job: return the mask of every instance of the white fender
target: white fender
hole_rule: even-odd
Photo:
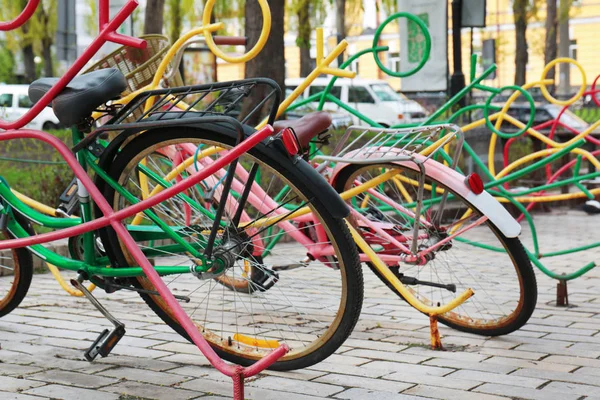
[[[450,168],[432,159],[426,159],[426,157],[418,154],[410,154],[417,160],[421,161],[425,168],[427,176],[442,182],[450,189],[464,198],[476,208],[480,213],[488,218],[506,237],[511,238],[517,237],[521,231],[521,226],[510,214],[501,203],[496,200],[492,195],[485,191],[478,195],[471,191],[467,186],[465,182],[465,176]],[[349,163],[340,163],[337,164],[332,173],[330,182],[334,183],[337,176],[342,169],[350,165]],[[394,161],[389,164],[397,164],[415,171],[419,170],[413,161]],[[344,155],[344,158],[358,158],[362,159],[369,158],[369,154],[362,154],[357,150]],[[387,149],[386,157],[394,157],[393,153],[402,154],[399,149]],[[378,152],[378,156],[382,153]]]

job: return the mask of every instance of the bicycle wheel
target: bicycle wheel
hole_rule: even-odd
[[[31,254],[24,248],[13,249],[0,252],[0,317],[6,315],[18,307],[26,295],[31,284],[33,271],[33,262]],[[0,241],[14,238],[4,232],[0,231]]]
[[[214,281],[213,277],[198,277],[191,273],[165,276],[163,280],[174,294],[187,296],[192,300],[182,306],[208,341],[223,358],[242,365],[251,364],[285,342],[292,350],[271,368],[282,370],[302,368],[319,362],[334,352],[350,334],[358,318],[362,302],[362,274],[357,252],[343,219],[334,217],[326,211],[321,194],[312,190],[311,182],[304,182],[291,172],[297,167],[287,156],[273,155],[273,150],[261,143],[239,159],[238,168],[219,231],[214,252],[227,260],[225,271],[218,271],[219,277],[245,281],[246,285],[239,291],[234,283],[226,287]],[[235,142],[235,136],[188,128],[179,128],[172,131],[154,131],[145,133],[130,142],[111,163],[109,174],[138,199],[143,198],[138,172],[143,159],[145,175],[166,177],[173,168],[164,158],[184,160],[195,154],[197,149],[203,149],[198,164],[187,168],[181,178],[220,158]],[[187,199],[181,196],[170,198],[152,209],[169,226],[176,227],[181,238],[203,251],[213,223],[212,217],[208,215],[209,203],[219,202],[225,169],[204,180],[203,186],[186,192]],[[306,255],[313,252],[292,240],[303,232],[296,222],[280,223],[281,218],[306,205],[313,211],[312,229],[320,229],[324,236],[314,244],[330,251],[326,256],[310,258]],[[162,251],[153,261],[156,266],[173,265],[196,265],[197,260],[186,251],[173,251],[173,242],[163,240],[160,244],[139,243],[145,252]],[[244,207],[240,224],[235,227],[232,221],[237,209],[236,204],[245,182],[242,172],[257,163],[261,172],[261,183],[254,182],[250,196]],[[163,320],[184,337],[189,338],[174,317],[172,312],[159,296],[142,294],[145,301]],[[128,252],[112,231],[108,230],[106,247],[111,256],[127,265],[135,264]],[[111,188],[104,188],[104,195],[116,210],[132,204]],[[268,231],[270,236],[281,233],[283,237],[267,256],[262,258]],[[249,269],[272,277],[270,287],[261,287],[248,273]],[[154,291],[153,285],[145,278],[137,278],[138,287]],[[290,190],[277,203],[271,198],[287,186]],[[243,227],[264,217],[271,218],[259,227]],[[157,180],[148,179],[148,187],[151,192],[157,185]],[[202,205],[202,210],[192,207],[190,217],[188,208],[189,204]],[[153,222],[144,216],[143,225],[154,226]],[[207,188],[213,191],[214,196],[206,196]],[[281,270],[276,277],[272,275],[275,269]],[[218,150],[208,157],[211,148]],[[131,229],[132,219],[125,221]]]
[[[449,326],[462,331],[489,336],[502,335],[515,331],[525,324],[534,310],[537,299],[537,288],[535,275],[525,251],[518,238],[507,238],[488,220],[479,226],[475,224],[482,216],[467,200],[455,194],[442,183],[426,175],[423,200],[424,210],[419,222],[417,246],[419,251],[426,249],[454,233],[464,231],[426,256],[425,260],[411,263],[401,260],[399,246],[392,244],[389,236],[411,248],[415,218],[410,215],[414,208],[417,195],[419,175],[416,170],[396,165],[352,166],[342,171],[336,180],[336,190],[343,191],[380,175],[383,171],[398,170],[398,175],[352,200],[352,205],[383,231],[376,232],[370,225],[353,219],[354,225],[379,254],[391,256],[387,262],[392,270],[414,293],[423,303],[431,305],[446,304],[458,294],[469,288],[474,289],[475,295],[457,308],[440,316],[439,320]],[[390,283],[369,262],[369,266],[384,283],[400,296]],[[439,200],[444,191],[452,193],[444,207]]]

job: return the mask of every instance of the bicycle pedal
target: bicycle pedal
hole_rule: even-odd
[[[78,206],[79,204],[79,199],[77,195],[77,190],[78,188],[77,183],[77,179],[73,179],[63,193],[60,195],[59,200],[62,203],[58,206],[57,210],[61,214],[66,217],[71,216]]]
[[[117,326],[111,332],[109,329],[105,329],[94,342],[88,350],[83,354],[87,361],[91,362],[99,355],[106,358],[125,334],[125,329],[124,325]]]
[[[258,291],[262,292],[266,291],[272,287],[278,282],[279,278],[279,274],[271,269],[266,267],[264,267],[258,271],[253,272],[251,279],[255,286]]]

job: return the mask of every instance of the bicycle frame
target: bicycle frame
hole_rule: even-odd
[[[117,28],[131,15],[138,5],[137,0],[129,0],[113,19],[109,21],[109,0],[99,0],[99,22],[100,32],[83,54],[51,90],[19,120],[12,122],[0,121],[0,128],[7,131],[0,133],[0,142],[15,139],[33,139],[42,141],[53,147],[62,157],[73,171],[78,180],[79,194],[82,205],[93,200],[104,216],[94,220],[87,220],[91,215],[89,207],[82,207],[83,220],[80,225],[66,227],[57,231],[34,236],[30,236],[11,219],[8,227],[18,238],[0,242],[0,249],[9,249],[28,247],[35,252],[39,245],[51,241],[83,234],[90,238],[92,231],[110,225],[121,239],[140,268],[130,272],[142,271],[153,284],[166,303],[174,312],[176,318],[196,345],[214,367],[234,380],[234,398],[243,399],[243,380],[260,372],[283,356],[288,350],[287,345],[281,345],[269,355],[247,368],[225,363],[215,352],[189,318],[136,243],[131,235],[121,221],[182,192],[231,162],[273,133],[273,129],[268,125],[237,146],[226,156],[215,163],[215,167],[185,179],[163,192],[115,213],[85,171],[85,160],[76,158],[65,144],[48,133],[22,128],[28,123],[59,94],[99,49],[104,44],[109,42],[141,48],[145,46],[145,41],[116,33]],[[0,24],[0,30],[5,31],[15,29],[22,25],[30,18],[40,0],[30,0],[26,8],[15,20]],[[87,265],[88,258],[93,262],[93,251],[83,263],[71,264],[74,270],[82,269],[90,274],[102,272],[106,268]],[[210,33],[223,27],[223,23],[206,25],[203,32],[208,37]],[[215,0],[209,0],[206,6],[204,20],[209,22],[211,12]],[[266,0],[259,0],[264,15],[269,16]],[[73,224],[68,219],[65,225]],[[88,238],[87,246],[91,246]]]

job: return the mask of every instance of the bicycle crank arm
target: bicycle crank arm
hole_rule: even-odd
[[[112,283],[106,283],[105,285],[107,289],[120,289],[134,291],[140,293],[148,294],[153,295],[160,296],[160,294],[156,291],[149,290],[137,288],[129,286],[120,285]],[[172,295],[178,300],[180,300],[186,303],[188,303],[192,300],[188,297],[186,296],[176,295]]]

